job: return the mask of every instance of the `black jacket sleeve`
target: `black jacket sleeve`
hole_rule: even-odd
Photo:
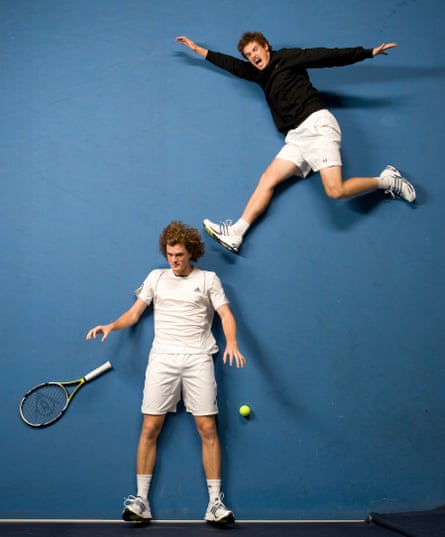
[[[355,47],[351,48],[321,48],[281,49],[278,54],[286,59],[286,63],[288,68],[294,67],[308,69],[313,68],[336,67],[350,65],[372,57],[372,49],[366,49],[362,47]]]
[[[206,57],[206,60],[218,67],[223,69],[238,77],[245,79],[249,81],[257,82],[259,77],[259,71],[252,65],[248,62],[222,53],[211,51],[209,50]]]

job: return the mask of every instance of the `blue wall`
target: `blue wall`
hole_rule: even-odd
[[[226,500],[240,519],[364,519],[370,511],[427,510],[445,502],[445,419],[443,302],[445,182],[442,173],[444,126],[444,5],[441,0],[326,1],[144,0],[3,0],[0,4],[0,42],[1,304],[1,380],[0,399],[1,447],[0,516],[4,518],[120,518],[122,496],[135,492],[134,459],[140,424],[139,407],[147,353],[153,333],[151,315],[132,330],[113,334],[105,345],[83,339],[90,326],[112,320],[132,303],[134,291],[151,268],[166,264],[157,251],[158,234],[172,218],[200,227],[202,218],[237,218],[260,174],[282,144],[259,89],[221,73],[174,42],[175,35],[186,34],[205,46],[234,54],[242,31],[263,30],[274,46],[372,46],[395,40],[400,46],[388,55],[350,67],[312,72],[314,84],[326,92],[343,129],[345,175],[375,175],[389,162],[399,166],[417,186],[418,201],[414,206],[385,198],[381,193],[337,203],[325,197],[318,176],[281,188],[263,221],[251,231],[239,257],[227,253],[210,241],[200,266],[220,273],[239,323],[239,344],[250,362],[243,372],[217,365]],[[157,519],[201,519],[207,500],[197,437],[191,418],[182,411],[166,422],[152,493],[152,509]],[[23,424],[18,417],[19,398],[31,385],[47,379],[75,378],[110,358],[115,369],[82,390],[63,420],[48,429],[34,430]],[[243,421],[237,410],[246,401],[253,407],[253,419]]]

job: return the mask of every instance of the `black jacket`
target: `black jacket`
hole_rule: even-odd
[[[353,48],[316,48],[302,49],[298,48],[286,49],[271,52],[270,61],[267,67],[263,70],[258,69],[248,62],[231,56],[209,50],[206,59],[215,65],[231,73],[236,76],[259,84],[264,92],[273,117],[274,122],[279,131],[285,134],[291,129],[295,128],[305,120],[312,113],[326,107],[318,91],[311,83],[306,69],[349,65],[372,57],[372,50],[361,47]]]

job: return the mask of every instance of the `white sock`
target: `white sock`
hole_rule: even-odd
[[[242,236],[246,233],[250,226],[250,224],[241,218],[231,226],[231,227],[234,232]]]
[[[221,479],[208,479],[207,482],[209,497],[210,502],[212,502],[220,498],[221,483]]]
[[[390,177],[387,175],[381,175],[377,177],[378,183],[378,188],[381,189],[386,189],[390,187],[391,185],[391,177]]]
[[[137,477],[137,496],[138,496],[146,500],[148,497],[152,476],[151,474],[137,474],[136,479]]]

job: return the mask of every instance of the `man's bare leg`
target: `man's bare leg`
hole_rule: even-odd
[[[220,224],[216,224],[208,219],[203,220],[203,225],[206,232],[226,248],[231,251],[237,253],[244,235],[247,231],[252,223],[266,210],[272,199],[276,186],[293,176],[299,173],[298,167],[291,162],[280,158],[275,158],[262,175],[243,212],[241,218],[233,224],[229,221]]]
[[[343,180],[342,175],[342,166],[333,166],[320,170],[321,179],[327,196],[333,199],[338,199],[349,198],[369,192],[378,188],[379,186],[379,180],[375,177],[356,177]]]
[[[290,177],[299,173],[298,167],[291,162],[279,158],[275,158],[261,177],[255,190],[251,196],[240,218],[234,223],[227,221],[218,225],[206,218],[202,224],[209,235],[230,251],[237,253],[245,234],[251,225],[266,209],[270,203],[276,186]],[[341,166],[333,166],[320,170],[321,179],[327,196],[333,199],[343,199],[358,196],[377,189],[383,189],[394,198],[400,198],[412,203],[416,198],[416,193],[412,184],[403,177],[397,169],[389,165],[376,177],[353,177],[343,180]]]
[[[266,210],[272,199],[276,186],[298,173],[298,167],[292,162],[279,158],[275,158],[262,175],[255,190],[251,196],[242,214],[241,218],[250,225]]]
[[[152,517],[148,497],[151,481],[156,459],[157,445],[158,438],[165,420],[165,415],[144,415],[143,423],[138,444],[136,466],[137,492],[136,496],[128,496],[124,503],[124,510],[122,516],[124,520],[134,522],[146,522],[150,521]]]
[[[202,442],[202,462],[206,478],[209,495],[209,503],[205,515],[205,521],[213,523],[225,523],[234,521],[234,514],[222,503],[221,484],[221,451],[216,422],[216,416],[210,415],[208,416],[195,416],[195,423]]]

